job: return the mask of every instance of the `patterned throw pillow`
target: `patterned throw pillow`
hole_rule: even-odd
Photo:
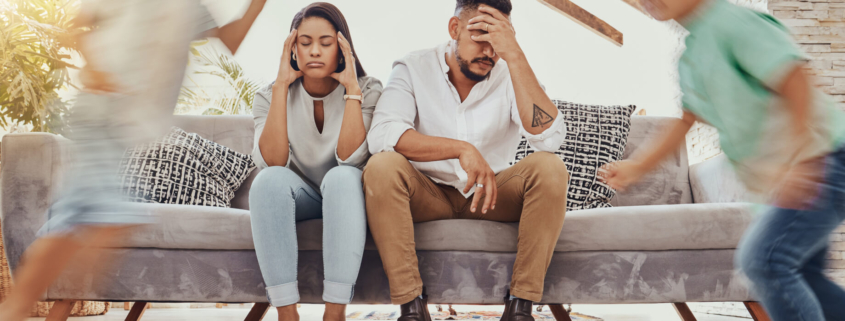
[[[194,133],[188,133],[179,128],[173,127],[169,133],[155,142],[138,145],[126,151],[121,162],[120,180],[124,194],[132,201],[150,203],[174,204],[228,207],[237,189],[256,167],[250,156],[236,152],[224,146],[205,139]]]
[[[611,207],[609,203],[616,192],[601,181],[597,176],[599,170],[603,165],[620,160],[624,153],[631,124],[631,115],[637,106],[602,106],[584,105],[554,100],[555,104],[562,113],[567,127],[567,133],[564,144],[555,153],[565,162],[570,178],[567,196],[567,211],[598,208]],[[515,163],[535,151],[523,136],[518,147]]]

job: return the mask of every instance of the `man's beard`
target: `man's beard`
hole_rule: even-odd
[[[485,61],[491,63],[491,68],[495,66],[495,61],[487,57],[476,58],[471,61],[467,61],[461,57],[456,46],[455,53],[456,59],[459,64],[460,70],[464,76],[473,81],[478,82],[485,80],[490,76],[490,72],[486,73],[488,74],[480,75],[473,72],[469,69],[471,63],[480,62]]]

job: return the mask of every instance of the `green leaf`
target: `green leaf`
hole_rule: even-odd
[[[210,104],[216,106],[205,110],[203,114],[211,115],[234,114],[251,114],[253,97],[262,85],[252,80],[247,78],[239,64],[228,55],[219,53],[212,47],[205,48],[196,48],[196,53],[191,58],[191,62],[203,66],[202,70],[195,71],[194,75],[209,75],[214,76],[229,84],[230,88],[226,88],[217,92],[213,95],[201,90],[195,91],[187,87],[182,88],[176,113],[188,113],[194,108]],[[196,85],[192,78],[188,75],[188,79]]]
[[[72,44],[68,45],[61,41],[70,33],[72,17],[79,9],[79,0],[15,0],[0,2],[0,78],[3,82],[0,86],[0,127],[6,128],[11,124],[31,125],[36,130],[59,131],[68,108],[66,103],[59,98],[58,91],[64,88],[74,87],[67,72],[68,68],[77,68],[65,61],[75,49]]]

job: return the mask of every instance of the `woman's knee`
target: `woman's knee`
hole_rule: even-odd
[[[339,219],[343,220],[358,219],[365,219],[365,207],[362,183],[362,171],[357,168],[349,166],[337,166],[329,171],[323,178],[321,189],[324,197],[323,201],[324,209],[323,215],[325,219]]]
[[[284,196],[288,194],[293,201],[293,184],[299,179],[298,175],[288,168],[277,166],[272,166],[264,169],[260,171],[250,186],[249,198],[250,208],[268,202],[275,204],[286,199]]]
[[[362,171],[356,167],[350,166],[336,166],[327,172],[323,179],[323,185],[332,184],[356,184],[360,185],[362,176]]]

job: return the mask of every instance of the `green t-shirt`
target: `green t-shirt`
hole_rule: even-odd
[[[683,94],[683,108],[719,130],[721,148],[734,165],[739,176],[751,190],[765,194],[777,186],[778,180],[789,166],[808,159],[826,155],[842,143],[845,136],[845,113],[839,110],[828,96],[815,89],[810,113],[811,137],[799,139],[793,135],[792,116],[784,100],[772,90],[780,87],[789,73],[806,62],[803,54],[792,39],[787,28],[772,16],[734,5],[722,0],[704,0],[693,13],[680,22],[690,33],[686,40],[686,50],[679,63],[680,83]]]

